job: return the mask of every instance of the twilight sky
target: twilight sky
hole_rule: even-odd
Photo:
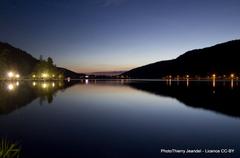
[[[210,46],[217,43],[240,38],[240,0],[0,0],[0,41],[7,42],[28,52],[38,58],[41,53],[45,57],[51,56],[57,65],[65,67],[78,72],[86,72],[127,70],[139,66],[162,60],[174,58],[188,50]]]

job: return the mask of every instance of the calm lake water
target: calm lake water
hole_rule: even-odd
[[[172,82],[149,80],[80,80],[78,81],[62,82],[58,81],[52,82],[21,81],[17,82],[0,82],[0,137],[19,142],[22,148],[21,157],[32,158],[43,158],[47,157],[56,158],[76,158],[97,157],[111,158],[144,157],[148,158],[155,157],[240,157],[240,109],[239,111],[240,85],[235,81],[224,81],[213,83],[209,81],[195,82],[185,82],[187,81]],[[161,149],[234,149],[234,153],[222,154],[167,154],[161,153]]]

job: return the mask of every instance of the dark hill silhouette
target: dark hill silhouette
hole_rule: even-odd
[[[0,75],[5,75],[6,71],[5,73],[6,70],[10,70],[12,69],[19,72],[19,73],[23,75],[27,75],[31,73],[32,72],[34,67],[38,61],[37,59],[36,59],[26,52],[12,46],[6,43],[1,43],[0,41]]]
[[[133,69],[121,75],[128,76],[131,78],[162,78],[168,75],[180,75],[182,76],[187,74],[194,76],[196,75],[205,77],[214,73],[218,75],[228,75],[231,73],[240,73],[240,63],[238,58],[240,51],[240,40],[231,41],[206,48],[189,51],[175,59],[172,60],[162,61],[147,65]]]
[[[60,72],[62,72],[65,77],[70,77],[76,79],[81,78],[85,76],[85,74],[81,73],[77,73],[73,71],[69,70],[65,68],[57,67]]]
[[[23,76],[25,76],[29,75],[33,72],[35,67],[40,61],[28,53],[20,49],[14,47],[7,43],[4,43],[0,42],[0,78],[6,75],[6,71],[10,70],[14,70],[18,72]],[[58,71],[62,73],[65,77],[78,78],[84,76],[84,74],[80,74],[64,68],[56,67]]]

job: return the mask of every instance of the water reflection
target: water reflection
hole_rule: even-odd
[[[19,86],[19,82],[18,81],[16,82],[8,82],[6,85],[6,89],[9,91],[14,91],[16,88],[17,87]]]
[[[26,105],[36,99],[39,98],[39,104],[41,105],[45,102],[49,103],[49,104],[53,102],[54,95],[55,97],[57,92],[57,91],[67,88],[77,83],[75,82],[70,82],[67,83],[63,81],[54,81],[48,82],[44,81],[40,82],[36,81],[30,81],[26,82],[22,81],[23,82],[15,81],[3,81],[1,82],[0,83],[0,114],[7,114],[20,108]]]
[[[59,81],[50,81],[48,82],[44,81],[40,82],[36,81],[22,82],[17,81],[13,82],[0,82],[0,114],[6,114],[26,105],[39,97],[39,104],[41,105],[45,102],[51,104],[58,91],[72,86],[76,84],[89,85],[98,85],[123,86],[129,86],[135,89],[146,91],[155,94],[162,96],[172,97],[177,99],[181,102],[188,106],[202,108],[228,115],[240,117],[240,111],[236,105],[239,101],[238,99],[240,95],[240,89],[238,86],[238,81],[233,80],[229,81],[219,81],[215,80],[205,81],[200,82],[187,80],[183,81],[179,80],[154,81],[134,80],[95,80],[83,79],[83,80]]]
[[[216,83],[215,77],[212,82],[212,85],[215,89]]]
[[[72,80],[64,82],[19,82],[17,87],[15,82],[10,83],[4,82],[0,82],[0,114],[6,114],[16,110],[26,105],[30,107],[12,115],[2,117],[0,135],[4,136],[6,135],[15,140],[21,140],[26,157],[44,157],[44,155],[51,155],[47,157],[69,157],[69,153],[73,153],[75,157],[115,157],[147,157],[154,155],[151,157],[162,157],[159,152],[159,148],[208,148],[212,149],[225,148],[232,148],[239,149],[239,119],[233,119],[229,117],[222,117],[225,115],[215,115],[204,110],[191,109],[186,107],[194,107],[213,111],[227,115],[240,117],[240,112],[237,107],[240,90],[235,79],[233,88],[231,88],[231,81],[221,82],[216,80],[215,87],[212,86],[212,80],[200,82],[189,80],[189,87],[186,86],[186,80],[180,81],[171,80],[171,87],[167,81],[147,80],[92,80],[88,79],[88,85],[84,79],[77,81]],[[29,103],[38,98],[50,103],[55,102],[50,106],[45,106],[39,107],[37,102]],[[57,91],[73,86],[78,83],[79,85],[73,87],[63,94],[59,95],[55,98]],[[185,107],[174,99],[171,98],[175,98],[188,106]],[[8,91],[8,85],[15,87],[12,91]],[[114,154],[106,156],[109,151]],[[45,153],[38,153],[39,149]]]
[[[14,90],[15,86],[12,84],[8,84],[7,87],[9,91],[10,91]]]
[[[85,81],[85,84],[89,84],[89,80],[87,78]]]
[[[231,80],[231,87],[233,90],[234,86],[234,82],[232,78]]]
[[[240,117],[240,111],[237,105],[239,101],[240,92],[240,88],[236,86],[235,82],[239,82],[231,80],[230,82],[224,81],[220,81],[216,83],[216,81],[210,82],[212,81],[205,81],[201,82],[197,81],[192,81],[190,86],[187,80],[187,88],[184,81],[180,82],[176,81],[177,82],[172,82],[171,87],[164,82],[143,82],[145,81],[139,82],[132,82],[128,85],[136,89],[141,90],[162,96],[172,97],[175,98],[186,105],[192,107],[205,109],[210,110],[227,115],[236,117]]]

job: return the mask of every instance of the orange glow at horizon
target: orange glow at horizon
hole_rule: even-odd
[[[130,70],[139,66],[140,65],[118,65],[120,66],[116,65],[98,65],[94,66],[83,66],[85,67],[78,66],[74,66],[66,67],[69,69],[76,72],[81,73],[85,73],[102,72],[107,72],[122,71],[126,71]]]

